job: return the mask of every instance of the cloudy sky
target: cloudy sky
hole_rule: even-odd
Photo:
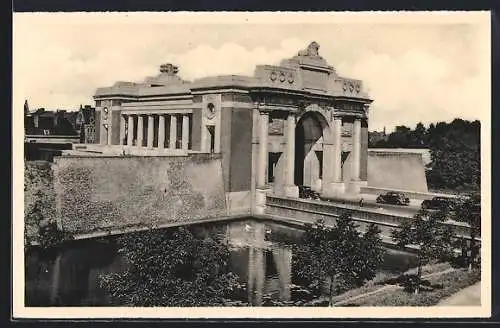
[[[471,13],[455,17],[449,15],[419,15],[407,17],[400,14],[369,15],[363,14],[338,15],[326,14],[316,15],[309,14],[253,16],[248,14],[210,16],[206,14],[187,16],[180,14],[14,14],[13,61],[14,93],[13,101],[14,111],[22,111],[23,100],[27,98],[31,109],[38,107],[76,109],[81,104],[93,104],[92,95],[97,87],[108,86],[117,81],[142,81],[145,76],[157,75],[160,64],[170,62],[179,65],[181,78],[189,80],[209,75],[230,74],[252,75],[256,64],[277,64],[282,59],[291,57],[314,40],[320,44],[319,53],[343,76],[362,79],[374,101],[370,114],[370,130],[381,130],[385,125],[389,131],[396,125],[414,126],[418,122],[448,121],[458,117],[466,119],[489,119],[489,76],[489,20]]]

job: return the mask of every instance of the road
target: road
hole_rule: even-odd
[[[353,197],[344,197],[327,200],[334,204],[342,205],[342,204],[354,206],[360,208],[360,199],[363,199],[363,204],[362,208],[367,208],[381,211],[382,212],[389,212],[393,214],[408,216],[412,216],[416,214],[420,209],[422,200],[410,199],[410,204],[406,206],[387,204],[378,204],[376,201],[377,195],[369,194],[363,194]]]

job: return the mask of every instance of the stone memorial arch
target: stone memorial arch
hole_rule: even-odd
[[[251,92],[256,105],[257,114],[254,119],[254,125],[259,126],[256,137],[259,141],[257,165],[253,168],[256,174],[256,204],[265,206],[265,194],[269,193],[289,197],[298,197],[298,186],[306,186],[318,192],[324,197],[335,197],[345,193],[359,193],[361,186],[366,185],[367,179],[368,108],[372,101],[362,89],[362,81],[341,77],[318,53],[319,45],[313,41],[310,46],[291,59],[282,61],[279,66],[265,66],[257,69],[257,75],[265,76],[267,72],[270,81],[282,81],[271,86],[254,88]]]
[[[142,82],[118,81],[112,86],[98,88],[94,96],[96,103],[96,142],[107,152],[136,156],[188,156],[194,153],[216,153],[220,159],[223,184],[229,211],[263,211],[267,194],[290,197],[299,197],[299,186],[309,187],[325,197],[334,197],[345,192],[356,193],[367,183],[368,133],[368,109],[372,101],[364,89],[362,81],[341,76],[319,53],[319,43],[311,42],[309,46],[276,65],[257,65],[252,76],[234,75],[210,76],[188,81],[179,76],[180,69],[174,64],[161,64],[158,75],[145,78]]]

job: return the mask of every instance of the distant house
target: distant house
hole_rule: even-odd
[[[75,130],[79,132],[80,138],[80,143],[95,143],[95,109],[89,105],[83,106],[85,107],[80,106],[80,110],[77,113],[75,120]]]
[[[65,149],[71,149],[73,143],[93,143],[95,139],[95,108],[88,105],[80,107],[79,111],[71,111],[63,110],[49,111],[42,107],[30,113],[27,102],[25,102],[24,109],[25,150],[25,157],[29,160],[40,159],[51,160],[53,156],[58,154]]]
[[[72,111],[62,110],[50,111],[40,108],[33,112],[25,112],[25,135],[46,135],[69,136],[80,136],[83,143],[90,139],[94,140],[93,129],[95,122],[95,108],[88,105],[80,107],[79,111]]]

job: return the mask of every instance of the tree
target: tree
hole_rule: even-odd
[[[356,286],[361,286],[365,281],[373,279],[379,266],[383,259],[384,251],[381,244],[380,231],[375,225],[371,225],[363,236],[358,232],[357,227],[354,223],[350,214],[343,214],[337,220],[336,224],[332,227],[325,226],[324,221],[320,220],[313,224],[307,225],[301,242],[295,249],[293,259],[294,274],[300,283],[305,284],[308,289],[319,292],[326,286],[328,291],[329,305],[333,307],[333,296],[341,292]]]
[[[211,306],[224,304],[237,284],[237,276],[229,271],[229,248],[225,245],[208,237],[204,239],[195,237],[188,229],[182,227],[172,231],[153,230],[125,235],[118,239],[118,243],[121,247],[120,251],[123,255],[127,263],[127,268],[123,272],[100,276],[101,286],[110,294],[111,304],[125,306]]]
[[[424,147],[426,146],[428,142],[427,137],[427,132],[425,127],[420,121],[416,126],[415,130],[410,131],[411,135],[411,142],[409,146],[411,147],[418,148]]]
[[[466,263],[469,267],[470,270],[479,264],[478,258],[480,246],[476,239],[481,233],[481,217],[480,194],[472,194],[467,197],[458,199],[453,203],[452,218],[457,221],[467,223],[470,227],[470,237],[469,241],[461,240],[462,249],[465,250],[465,255]]]
[[[401,249],[407,246],[417,246],[417,272],[415,284],[413,287],[415,294],[418,294],[420,289],[422,272],[422,266],[432,259],[440,259],[449,257],[452,251],[452,239],[453,233],[450,226],[443,224],[447,214],[445,210],[432,213],[432,214],[425,210],[422,210],[411,219],[404,221],[400,224],[399,229],[392,230],[392,238]]]
[[[442,122],[430,126],[428,134],[430,151],[432,160],[428,174],[428,182],[431,187],[441,189],[457,189],[480,190],[480,125],[479,121],[470,122],[458,119],[456,119],[449,124]]]

